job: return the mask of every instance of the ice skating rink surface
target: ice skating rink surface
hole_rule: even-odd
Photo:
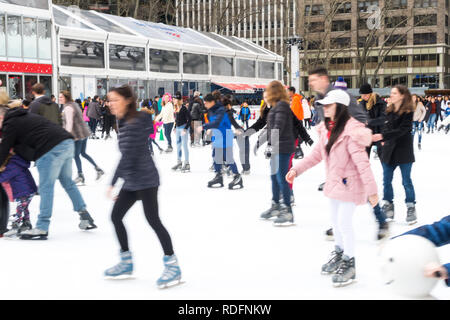
[[[0,299],[298,299],[405,299],[392,293],[383,283],[377,258],[381,246],[375,241],[376,224],[369,206],[359,206],[355,215],[357,282],[345,288],[333,288],[330,277],[320,275],[321,265],[326,262],[334,244],[324,240],[324,231],[330,227],[327,198],[316,189],[324,179],[324,168],[320,164],[295,180],[294,188],[296,205],[293,209],[296,225],[291,227],[273,227],[271,222],[258,220],[260,213],[269,207],[271,199],[271,189],[268,160],[263,156],[264,147],[259,150],[257,158],[251,153],[251,175],[244,177],[244,190],[208,189],[205,185],[215,175],[207,170],[211,165],[211,146],[190,149],[191,173],[172,172],[170,168],[176,163],[176,148],[172,154],[155,154],[154,158],[160,174],[159,205],[161,218],[171,235],[183,274],[184,285],[164,290],[157,289],[156,282],[163,269],[162,250],[156,237],[145,220],[141,203],[136,203],[125,218],[135,269],[134,280],[103,280],[103,271],[118,262],[119,246],[109,217],[113,203],[105,195],[119,157],[116,138],[112,140],[89,140],[87,151],[107,174],[99,181],[95,181],[95,170],[83,159],[83,169],[87,182],[80,190],[99,229],[85,232],[78,229],[78,214],[74,212],[69,199],[57,181],[52,220],[47,241],[29,241],[0,239]],[[423,135],[422,151],[416,151],[416,162],[413,166],[412,175],[417,198],[418,223],[414,226],[431,223],[450,213],[449,189],[450,135],[441,134]],[[391,234],[398,234],[414,228],[405,224],[406,210],[400,172],[396,171],[394,179],[396,222],[391,223]],[[431,293],[433,299],[450,299],[450,291],[441,280]],[[379,160],[371,159],[372,166],[382,198],[382,169]],[[40,199],[37,195],[30,205],[33,226],[37,217]],[[438,248],[442,263],[450,262],[450,246]],[[37,170],[33,167],[32,172],[38,182]],[[315,130],[311,129],[312,138],[317,141]],[[306,155],[311,151],[311,147],[303,147]],[[162,147],[166,148],[166,141],[158,141]],[[240,166],[235,145],[235,158]],[[254,135],[251,140],[252,148],[256,139]],[[225,185],[232,178],[225,177]],[[12,203],[11,214],[16,209]]]

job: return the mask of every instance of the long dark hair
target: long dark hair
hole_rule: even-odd
[[[125,99],[130,101],[127,106],[127,111],[124,118],[129,119],[136,117],[138,113],[137,108],[137,102],[136,97],[132,88],[128,85],[124,85],[119,87],[115,87],[110,90],[110,92],[114,92],[118,94],[124,98]]]
[[[396,88],[399,92],[400,94],[404,96],[403,99],[402,103],[398,111],[397,110],[398,115],[402,115],[403,113],[407,113],[414,112],[415,108],[414,104],[413,103],[411,94],[409,90],[406,86],[402,85],[396,85],[392,88]],[[395,108],[394,104],[391,103],[386,109],[386,113],[388,113],[395,112]]]
[[[348,111],[348,107],[340,103],[336,103],[335,124],[331,131],[331,134],[326,147],[327,154],[329,154],[333,145],[344,130],[346,123],[350,119],[350,115]],[[330,118],[325,118],[325,125],[328,131],[330,126],[329,124],[331,120]]]

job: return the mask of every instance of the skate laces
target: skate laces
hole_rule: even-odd
[[[166,265],[165,269],[162,276],[161,277],[162,280],[167,280],[171,278],[172,278],[177,275],[179,271],[179,267],[177,266]]]
[[[331,254],[331,257],[328,263],[334,263],[340,260],[341,260],[342,254],[342,253],[337,251],[333,251]]]
[[[350,265],[350,260],[342,260],[341,264],[338,267],[336,274],[341,275],[343,274],[349,269]]]
[[[107,273],[120,273],[126,271],[132,264],[133,263],[128,263],[124,261],[121,261],[116,265],[112,267],[107,270]]]

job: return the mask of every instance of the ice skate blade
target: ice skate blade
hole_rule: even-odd
[[[231,187],[229,185],[228,189],[231,190],[238,190],[243,189],[243,185],[239,186],[238,184],[239,188]]]
[[[351,279],[345,282],[339,283],[333,283],[333,287],[338,288],[347,286],[353,283],[357,282],[357,280],[355,279]]]
[[[20,239],[23,240],[36,241],[43,240],[47,240],[48,236],[31,237],[24,237],[20,236]]]
[[[222,188],[225,186],[223,184],[219,186],[212,185],[208,185],[208,188]]]
[[[328,241],[334,241],[334,236],[325,236],[325,240]]]
[[[408,225],[412,225],[417,223],[417,220],[414,221],[406,222]]]
[[[333,275],[336,274],[336,270],[331,272],[321,271],[321,275],[327,275],[325,276],[329,275]]]
[[[287,227],[294,226],[297,225],[293,222],[281,223],[275,223],[274,221],[273,226],[276,227]]]
[[[159,285],[158,284],[158,289],[162,290],[171,288],[185,283],[183,280],[179,279],[178,280],[174,280],[174,281]]]
[[[104,278],[106,280],[131,280],[135,279],[132,274],[121,274],[123,275],[115,276],[109,276],[105,275]]]

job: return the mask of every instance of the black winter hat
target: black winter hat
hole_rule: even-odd
[[[366,83],[367,84],[363,84],[360,88],[359,93],[362,94],[368,94],[373,93],[373,92],[372,88],[370,84]]]

